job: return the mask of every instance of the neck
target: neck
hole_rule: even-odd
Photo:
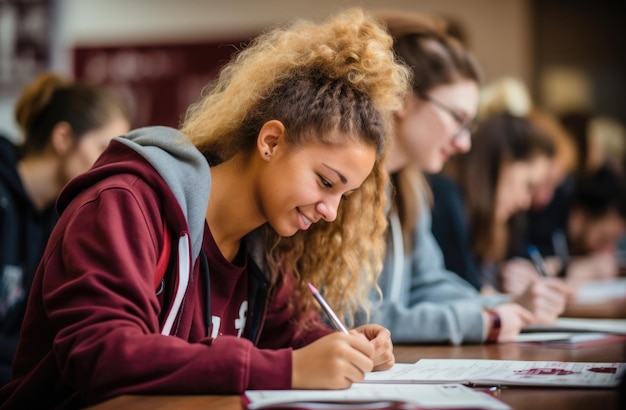
[[[26,158],[19,162],[17,166],[17,171],[21,179],[26,193],[37,210],[41,210],[45,209],[55,201],[63,186],[58,178],[59,170],[59,161],[55,158],[48,156],[39,156],[35,157]]]
[[[398,139],[398,131],[399,130],[395,129],[396,135],[389,139],[389,149],[387,158],[386,163],[386,169],[389,175],[397,172],[406,167],[408,163],[408,159],[404,153],[403,154],[403,149],[400,145]]]
[[[206,219],[216,244],[226,259],[231,260],[236,256],[241,238],[267,221],[260,208],[256,191],[256,181],[258,173],[258,165],[255,165],[255,161],[244,161],[240,155],[211,168],[211,189],[209,203],[207,210]]]

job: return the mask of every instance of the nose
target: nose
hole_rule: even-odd
[[[315,207],[316,211],[321,217],[323,219],[328,222],[331,222],[335,220],[337,216],[338,207],[341,200],[342,195],[329,195],[323,200],[318,202]]]
[[[454,146],[459,153],[468,153],[471,148],[471,134],[470,130],[463,128],[453,141]]]

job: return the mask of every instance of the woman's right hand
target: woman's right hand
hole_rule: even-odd
[[[573,293],[573,288],[557,278],[542,278],[534,282],[530,283],[526,290],[521,294],[511,300],[524,307],[534,314],[535,319],[533,323],[540,324],[551,324],[564,312],[567,301]]]
[[[344,389],[350,387],[355,382],[362,382],[366,372],[372,371],[374,366],[374,345],[361,334],[347,334],[336,332],[323,337],[304,347],[293,351],[292,362],[292,389]]]
[[[515,296],[520,295],[533,283],[541,279],[541,277],[534,265],[530,260],[519,257],[510,260],[503,264],[500,270],[500,278],[503,292]]]
[[[518,335],[523,327],[524,326],[534,321],[534,316],[530,311],[515,303],[505,303],[492,308],[500,317],[500,330],[497,342],[506,342],[513,341]]]

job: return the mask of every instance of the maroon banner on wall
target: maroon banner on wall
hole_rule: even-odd
[[[76,80],[108,87],[121,96],[128,106],[132,116],[133,128],[151,125],[161,125],[177,127],[189,104],[197,101],[203,88],[214,79],[222,66],[230,59],[233,54],[244,47],[251,37],[228,41],[186,44],[102,46],[92,47],[78,47],[73,50],[74,76]]]

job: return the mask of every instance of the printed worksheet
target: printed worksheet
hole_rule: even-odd
[[[626,370],[626,363],[601,363],[546,361],[521,361],[470,359],[422,359],[413,364],[397,364],[387,371],[368,373],[365,379],[365,383],[458,383],[470,385],[519,385],[608,388],[617,387]]]

